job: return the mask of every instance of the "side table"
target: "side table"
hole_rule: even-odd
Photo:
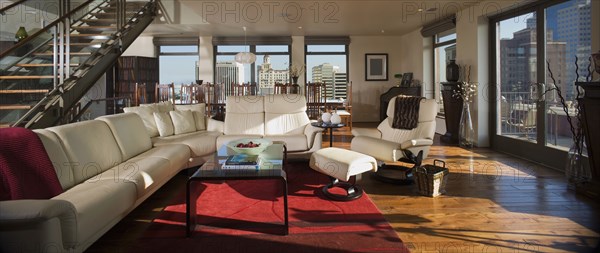
[[[345,126],[345,124],[337,124],[318,122],[314,122],[310,124],[313,125],[311,126],[327,129],[329,129],[330,138],[329,139],[330,147],[332,147],[333,139],[333,129],[336,128],[340,128]]]

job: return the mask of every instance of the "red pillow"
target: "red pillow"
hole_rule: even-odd
[[[21,128],[1,128],[0,133],[0,200],[35,199],[49,199],[63,192],[55,170],[51,161],[38,135],[29,129]]]

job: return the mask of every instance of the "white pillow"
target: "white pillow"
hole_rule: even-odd
[[[174,110],[174,107],[171,101],[165,101],[157,103],[158,111],[161,112],[168,112]]]
[[[197,131],[196,130],[196,128],[194,118],[192,111],[188,110],[184,110],[186,111],[170,111],[169,114],[173,123],[174,129],[174,135],[188,133]]]
[[[169,113],[163,112],[155,112],[153,115],[157,125],[158,131],[161,137],[173,135],[174,133],[174,127],[170,116]]]
[[[175,106],[175,110],[181,111],[188,110],[192,111],[195,123],[196,130],[205,130],[206,128],[205,117],[205,110],[206,106],[203,102],[199,104],[187,105],[177,105]]]
[[[155,112],[152,107],[143,107],[139,106],[141,107],[127,107],[123,108],[124,112],[132,112],[137,114],[141,117],[145,127],[148,133],[151,137],[154,137],[159,136],[159,132],[156,123],[153,113]]]

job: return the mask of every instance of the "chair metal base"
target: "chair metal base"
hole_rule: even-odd
[[[333,179],[331,183],[327,185],[322,187],[322,191],[325,196],[333,200],[340,201],[351,201],[359,198],[363,195],[363,191],[360,186],[352,183],[346,182],[341,182],[337,179]],[[343,195],[331,193],[329,190],[334,187],[338,187],[344,189],[347,194]]]
[[[379,181],[386,183],[401,185],[408,185],[414,183],[414,180],[412,170],[413,168],[402,166],[383,165],[379,168],[377,172],[371,174],[373,178]]]

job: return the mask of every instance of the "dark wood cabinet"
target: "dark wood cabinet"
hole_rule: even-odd
[[[422,96],[422,90],[421,86],[413,87],[400,87],[396,86],[391,88],[380,96],[380,121],[383,121],[386,117],[386,111],[390,100],[394,97],[399,95],[418,96]]]

